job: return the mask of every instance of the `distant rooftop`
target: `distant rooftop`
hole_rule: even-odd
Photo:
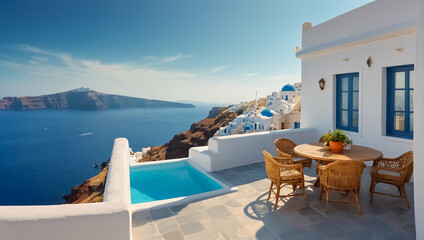
[[[281,91],[296,91],[295,87],[294,86],[290,84],[285,84],[287,85],[284,85]]]
[[[88,88],[80,87],[82,88],[77,88],[73,91],[80,92],[88,92],[92,89]]]

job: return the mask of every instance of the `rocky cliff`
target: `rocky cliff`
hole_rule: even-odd
[[[163,145],[151,147],[150,151],[143,159],[143,161],[156,161],[168,159],[181,158],[188,157],[188,152],[191,147],[201,146],[205,146],[210,138],[211,138],[220,127],[225,125],[232,121],[237,116],[243,112],[242,110],[235,112],[229,112],[227,107],[214,107],[209,113],[208,117],[191,125],[190,129],[175,135],[171,141]],[[86,181],[82,184],[73,188],[70,194],[64,197],[66,201],[65,203],[78,203],[99,202],[103,201],[104,184],[106,179],[107,171],[107,167],[106,167],[96,176]],[[264,106],[267,99],[259,99],[259,106]],[[249,103],[248,107],[252,107],[254,101]]]
[[[74,187],[69,195],[66,195],[62,198],[65,200],[64,204],[69,204],[84,203],[101,202],[103,201],[104,191],[106,180],[108,170],[109,166],[108,167],[109,160],[101,164],[102,169],[101,172],[97,175],[87,180],[83,184]]]
[[[165,101],[131,97],[101,93],[91,90],[82,92],[75,90],[65,92],[47,95],[32,97],[8,97],[0,98],[0,110],[27,110],[50,109],[67,109],[90,110],[120,109],[121,108],[192,108],[196,106],[188,104]]]
[[[191,147],[202,146],[206,146],[210,137],[212,137],[219,128],[230,122],[237,116],[242,113],[242,111],[236,112],[229,112],[227,108],[213,108],[209,113],[208,117],[191,125],[190,129],[175,135],[171,141],[163,145],[152,147],[149,153],[144,157],[142,161],[154,161],[188,157],[188,152]]]

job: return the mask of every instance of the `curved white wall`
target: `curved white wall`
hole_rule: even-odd
[[[0,206],[0,239],[15,240],[22,240],[26,239],[37,240],[66,240],[85,239],[89,240],[98,239],[107,240],[126,239],[130,239],[131,225],[129,207],[130,202],[129,181],[129,148],[127,139],[120,138],[115,140],[114,147],[110,163],[110,168],[107,179],[104,202],[100,203],[82,204],[53,205],[47,206]]]
[[[303,128],[299,129],[283,130],[233,135],[209,138],[208,147],[199,147],[191,148],[189,152],[189,159],[209,171],[216,171],[263,161],[263,150],[267,150],[272,154],[277,155],[274,143],[275,140],[279,138],[289,138],[297,144],[301,144],[309,142],[315,142],[319,140],[316,129],[307,129]]]

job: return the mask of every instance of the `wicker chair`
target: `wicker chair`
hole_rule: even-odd
[[[392,159],[382,158],[373,162],[373,165],[370,170],[371,178],[370,192],[371,194],[371,203],[373,200],[373,195],[378,194],[390,196],[395,197],[400,197],[405,199],[408,209],[410,207],[405,188],[405,184],[409,182],[413,172],[413,152],[409,151],[396,158]],[[380,182],[393,185],[397,187],[400,194],[400,196],[393,195],[387,193],[375,192],[375,185]]]
[[[294,153],[293,150],[296,145],[295,143],[288,139],[287,139],[282,138],[275,140],[274,144],[275,144],[277,151],[279,157],[284,156],[284,153],[287,154],[291,155],[292,159],[292,160],[295,164],[299,163],[303,165],[303,167],[306,167],[311,168],[312,164],[312,159],[302,157]]]
[[[359,193],[361,182],[361,177],[365,164],[360,161],[338,161],[325,165],[318,165],[318,172],[320,179],[321,190],[320,191],[320,201],[323,193],[327,194],[326,195],[326,211],[328,214],[328,205],[329,201],[344,202],[355,202],[357,205],[359,213],[361,214],[361,210],[359,200]],[[346,193],[353,193],[354,201],[330,199],[330,193],[334,190],[342,191]]]
[[[263,151],[265,163],[267,175],[271,182],[271,183],[268,195],[268,199],[269,201],[272,192],[274,193],[276,198],[274,208],[275,209],[277,208],[280,197],[287,197],[303,195],[306,201],[306,205],[308,205],[308,200],[306,194],[304,183],[303,166],[300,164],[293,164],[293,162],[290,155],[284,153],[283,157],[275,157],[270,154],[265,150]],[[280,195],[280,190],[284,187],[290,185],[293,187],[293,193],[285,195]],[[302,193],[295,194],[296,187],[298,186],[302,189]],[[273,188],[274,184],[276,187],[276,193]]]

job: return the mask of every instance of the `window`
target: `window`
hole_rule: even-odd
[[[341,74],[336,76],[336,127],[343,130],[355,132],[358,132],[359,112],[359,73],[350,73],[348,74]]]
[[[412,139],[413,137],[413,111],[414,113],[413,105],[414,83],[414,65],[406,65],[404,66],[400,66],[387,68],[387,108],[386,131],[386,135],[391,136]]]
[[[300,128],[300,122],[294,122],[294,127],[295,129]]]

